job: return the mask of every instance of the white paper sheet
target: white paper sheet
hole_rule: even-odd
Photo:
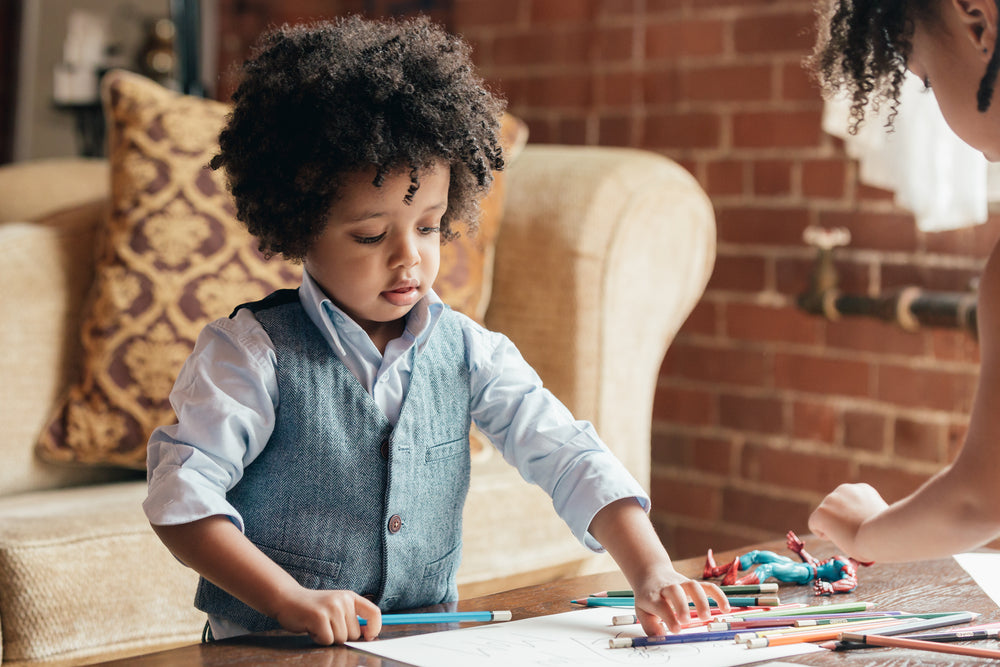
[[[795,644],[751,650],[733,640],[627,649],[610,649],[610,638],[643,636],[639,626],[613,626],[611,617],[622,614],[621,609],[591,608],[552,615],[393,639],[348,643],[354,648],[419,667],[499,667],[541,665],[548,667],[576,667],[630,664],[711,667],[724,667],[774,659],[824,650],[812,644]]]
[[[1000,607],[1000,554],[980,553],[955,554],[954,558],[993,601]]]

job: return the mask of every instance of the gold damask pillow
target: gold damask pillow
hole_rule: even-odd
[[[263,297],[276,288],[298,285],[302,269],[278,259],[265,260],[257,250],[257,243],[234,217],[234,208],[221,174],[205,166],[218,149],[217,138],[229,109],[225,104],[175,93],[139,75],[118,71],[105,75],[102,91],[108,125],[111,180],[111,212],[100,243],[94,283],[84,315],[81,336],[84,355],[81,381],[71,387],[60,409],[41,436],[36,450],[44,460],[145,468],[145,445],[153,428],[176,420],[167,398],[180,367],[193,348],[198,333],[210,321],[228,315],[236,304]]]

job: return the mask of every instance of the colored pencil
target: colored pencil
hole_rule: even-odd
[[[917,619],[894,622],[890,625],[881,627],[877,633],[884,636],[904,634],[969,622],[980,615],[974,612],[956,612],[946,616],[927,619]],[[845,631],[843,625],[837,626],[827,626],[821,629],[808,628],[806,632],[793,635],[775,636],[771,642],[768,637],[756,637],[749,640],[746,644],[751,648],[755,648],[793,643],[797,640],[803,642],[822,641],[835,638]],[[822,647],[837,650],[839,642],[831,644],[821,644]]]
[[[1000,659],[1000,650],[958,645],[893,636],[860,634],[849,632],[841,634],[839,640],[845,642],[873,645],[883,647],[903,648],[950,654],[996,659]]]
[[[877,613],[873,612],[849,612],[844,614],[809,617],[796,616],[784,617],[766,617],[758,619],[749,618],[741,621],[711,621],[708,626],[709,631],[720,631],[732,629],[748,629],[770,625],[779,626],[791,626],[804,627],[814,625],[822,625],[853,620],[874,620],[882,618],[926,618],[926,615],[909,615],[894,611]]]
[[[1000,623],[994,623],[974,626],[970,626],[950,632],[911,634],[901,635],[906,638],[927,641],[946,642],[982,640],[989,639],[1000,639]],[[873,648],[873,645],[847,642],[829,642],[821,645],[821,647],[833,650],[848,650]]]
[[[731,595],[774,594],[778,593],[778,583],[767,582],[758,584],[724,585],[718,586],[727,596]],[[610,590],[591,593],[589,597],[634,597],[633,590]]]
[[[822,605],[806,605],[796,609],[778,609],[766,611],[755,612],[752,616],[754,618],[763,618],[771,616],[795,616],[810,615],[831,614],[845,612],[858,612],[867,611],[872,605],[868,602],[848,602],[844,603],[834,603]],[[740,620],[746,620],[746,615],[739,613],[735,616]]]
[[[634,606],[635,597],[589,597],[570,601],[573,603],[589,606]],[[743,607],[760,606],[773,607],[781,603],[777,596],[761,596],[759,597],[727,597],[729,604],[734,607]],[[719,605],[714,600],[708,599],[709,605],[715,607]],[[694,607],[694,603],[689,601],[689,606]]]
[[[840,636],[844,630],[842,626],[835,627],[809,628],[797,632],[782,634],[768,634],[764,636],[758,636],[742,637],[743,633],[734,637],[737,642],[746,644],[748,648],[760,648],[787,645],[789,644],[813,642],[834,639]],[[858,625],[851,625],[856,629],[877,629],[897,624],[891,621],[882,621],[875,623],[862,623]]]
[[[382,615],[382,625],[427,624],[440,623],[469,622],[509,621],[512,617],[511,611],[472,611],[468,612],[438,612],[386,614]],[[367,621],[359,616],[360,625],[366,625]]]
[[[609,640],[609,648],[626,648],[678,644],[730,640],[734,639],[738,631],[725,631],[721,632],[704,632],[668,635],[628,638],[613,638]]]
[[[892,625],[900,622],[887,618],[875,620],[856,620],[839,624],[835,627],[828,626],[799,628],[795,627],[782,627],[740,632],[735,638],[737,642],[748,643],[752,640],[792,636],[802,636],[823,635],[816,638],[820,640],[832,639],[846,631]],[[808,639],[804,641],[814,641]]]

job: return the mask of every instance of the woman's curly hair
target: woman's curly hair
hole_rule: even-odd
[[[492,172],[504,167],[499,135],[503,101],[491,94],[474,72],[467,44],[423,17],[403,20],[370,21],[353,16],[332,21],[281,27],[265,34],[243,69],[243,78],[233,97],[233,109],[219,138],[220,151],[209,163],[213,169],[224,168],[236,205],[237,217],[259,241],[261,252],[301,261],[323,229],[345,174],[373,166],[377,169],[374,185],[380,186],[386,175],[402,168],[410,173],[409,201],[419,186],[420,170],[441,159],[451,166],[448,209],[441,223],[442,240],[455,238],[454,221],[464,221],[473,229],[478,218],[480,200],[492,184]]]
[[[851,95],[851,105],[849,130],[853,135],[864,118],[866,107],[870,102],[876,112],[882,102],[888,101],[890,108],[886,123],[890,128],[898,108],[900,92],[912,46],[915,21],[935,21],[940,10],[940,0],[828,0],[819,10],[819,37],[814,53],[805,63],[817,77],[826,93],[845,90]],[[1000,63],[1000,43],[998,43],[981,81],[977,95],[977,107],[982,113],[990,105]]]

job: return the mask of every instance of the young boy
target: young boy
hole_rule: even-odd
[[[304,262],[303,285],[242,307],[204,329],[170,396],[179,422],[156,430],[148,444],[149,494],[143,508],[158,535],[177,557],[202,575],[196,600],[216,638],[273,628],[308,634],[320,645],[379,635],[381,612],[457,600],[455,577],[461,554],[461,514],[469,482],[468,428],[473,420],[512,465],[550,494],[558,512],[586,547],[609,550],[636,592],[637,614],[650,635],[676,630],[689,616],[689,598],[701,618],[709,615],[708,595],[727,609],[725,597],[715,585],[696,583],[677,573],[647,519],[648,497],[585,422],[576,421],[546,389],[509,340],[448,309],[430,289],[437,273],[441,240],[451,237],[454,220],[474,220],[479,200],[503,164],[498,135],[501,106],[473,73],[466,45],[425,20],[370,22],[355,18],[270,32],[246,67],[213,167],[226,169],[239,218],[260,241],[261,251]]]
[[[901,0],[858,3],[840,0],[821,19],[821,39],[812,62],[828,89],[844,89],[852,95],[854,119],[861,121],[868,99],[896,101],[905,68],[918,75],[933,92],[945,118],[955,133],[991,160],[1000,159],[1000,107],[993,99],[1000,54],[998,47],[998,4],[993,0]],[[910,496],[889,506],[869,484],[842,484],[821,503],[810,518],[809,527],[815,534],[827,538],[857,560],[898,561],[938,558],[978,546],[1000,535],[1000,412],[1000,251],[994,246],[980,282],[977,314],[981,357],[980,376],[966,439],[956,459]]]

